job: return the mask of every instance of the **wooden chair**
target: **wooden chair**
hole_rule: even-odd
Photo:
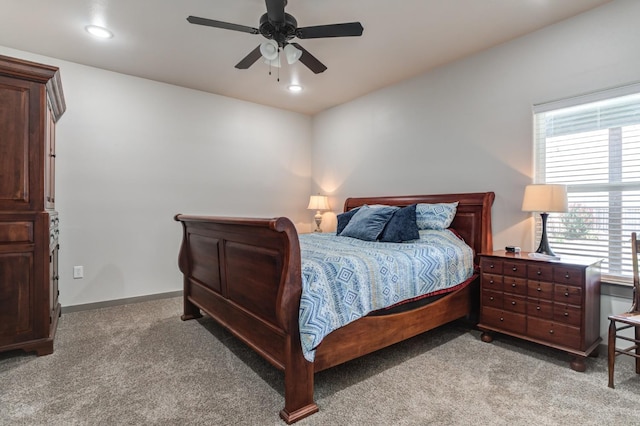
[[[628,312],[622,314],[612,315],[608,317],[610,321],[608,339],[608,365],[609,381],[608,386],[614,389],[614,366],[616,356],[621,354],[631,356],[636,358],[635,363],[636,373],[640,375],[640,277],[638,263],[638,255],[640,252],[640,241],[637,240],[636,232],[631,233],[632,249],[633,281],[634,286],[633,291],[633,300],[631,308]],[[630,328],[635,328],[635,338],[619,335],[618,332]],[[617,339],[626,340],[634,344],[626,348],[616,348]],[[618,327],[618,323],[623,324]]]

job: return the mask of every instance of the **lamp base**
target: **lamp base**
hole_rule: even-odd
[[[322,216],[319,210],[316,214],[314,217],[316,225],[316,230],[315,228],[314,232],[322,233],[323,232],[320,226],[322,220]]]
[[[535,252],[551,256],[556,256],[554,252],[551,249],[548,242],[546,229],[547,227],[547,223],[548,213],[541,213],[542,225],[542,233],[541,240],[539,246]]]

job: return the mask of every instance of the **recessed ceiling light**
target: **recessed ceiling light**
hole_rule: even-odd
[[[288,86],[288,89],[290,92],[297,93],[301,91],[302,91],[302,86],[296,84],[292,84]]]
[[[85,27],[85,30],[92,35],[96,37],[104,39],[108,39],[113,37],[113,33],[107,29],[105,28],[93,25],[89,25]]]

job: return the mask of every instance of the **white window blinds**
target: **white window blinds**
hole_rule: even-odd
[[[567,213],[554,213],[549,216],[547,228],[550,245],[557,254],[578,255],[602,258],[603,280],[610,282],[631,282],[631,250],[630,235],[632,231],[640,232],[640,84],[637,84],[565,100],[534,106],[534,183],[559,183],[567,185],[569,209]],[[538,239],[541,231],[538,223]]]

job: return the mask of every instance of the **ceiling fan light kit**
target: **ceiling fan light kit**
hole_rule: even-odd
[[[297,43],[289,42],[295,37],[302,39],[362,36],[363,28],[360,22],[356,22],[333,24],[298,28],[296,19],[284,11],[288,0],[265,0],[267,12],[261,16],[258,28],[192,16],[187,17],[188,23],[254,34],[260,34],[268,40],[262,43],[241,60],[235,67],[239,69],[247,69],[257,61],[260,57],[264,57],[272,66],[277,66],[272,63],[277,60],[279,67],[279,49],[283,50],[289,65],[299,61],[316,74],[326,71],[327,67],[314,56]]]
[[[268,40],[260,44],[260,52],[265,59],[269,61],[274,61],[278,56],[279,45],[273,40]]]
[[[293,64],[297,61],[299,60],[302,55],[302,51],[291,44],[287,44],[283,49],[288,63],[289,65]]]

